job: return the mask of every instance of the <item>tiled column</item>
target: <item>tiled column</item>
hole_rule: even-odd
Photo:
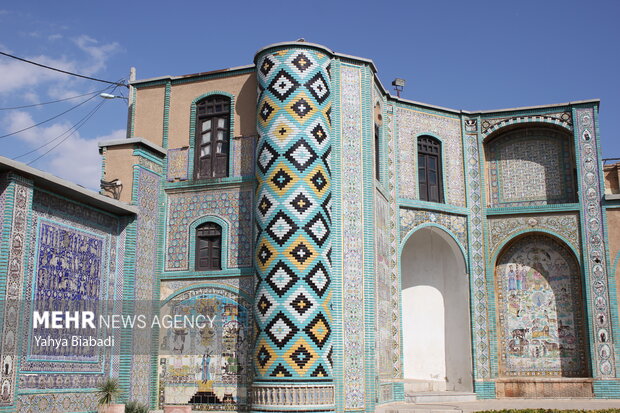
[[[328,411],[334,409],[334,393],[332,373],[332,355],[330,294],[331,274],[331,175],[329,158],[331,153],[331,107],[330,56],[326,50],[314,45],[294,43],[270,46],[260,51],[256,57],[259,90],[257,125],[260,138],[257,150],[256,243],[256,262],[257,284],[254,309],[257,332],[254,357],[255,377],[252,392],[252,411]]]

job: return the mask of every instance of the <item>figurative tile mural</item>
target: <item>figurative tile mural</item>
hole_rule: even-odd
[[[162,307],[161,315],[179,315],[200,319],[196,316],[203,316],[204,325],[196,328],[160,329],[159,362],[159,403],[161,408],[166,404],[191,405],[193,410],[225,410],[244,411],[249,409],[248,391],[253,375],[251,353],[252,355],[251,304],[237,293],[214,287],[201,287],[185,291],[175,296]]]
[[[229,268],[248,267],[252,265],[252,217],[253,199],[251,190],[235,190],[198,191],[194,192],[172,193],[168,194],[168,215],[166,249],[166,271],[189,270],[189,249],[190,225],[198,218],[208,215],[217,216],[230,223],[228,245],[228,264]]]
[[[505,376],[544,376],[585,377],[588,373],[586,354],[583,302],[581,291],[581,272],[574,255],[563,245],[545,235],[528,235],[513,242],[499,257],[495,272],[497,287],[500,351],[500,375]]]
[[[295,48],[265,52],[257,57],[257,74],[260,91],[258,105],[257,128],[260,136],[256,158],[257,196],[255,213],[257,230],[256,259],[257,285],[254,318],[259,330],[254,354],[256,403],[261,389],[287,392],[286,396],[270,399],[269,403],[286,404],[303,386],[277,387],[279,383],[305,378],[324,385],[332,385],[331,277],[331,95],[330,57],[315,49]],[[313,404],[310,399],[297,404]]]
[[[418,199],[417,179],[410,179],[417,176],[417,135],[430,134],[441,139],[443,151],[442,166],[444,173],[444,183],[446,203],[458,206],[465,206],[465,191],[461,123],[459,118],[439,115],[410,109],[397,108],[399,162],[399,183],[400,197],[414,200]]]
[[[615,363],[614,346],[612,340],[610,319],[611,315],[609,303],[607,266],[604,239],[603,219],[600,202],[601,194],[596,128],[594,117],[594,112],[591,108],[575,109],[576,125],[576,134],[579,144],[580,159],[579,164],[581,184],[582,200],[585,204],[583,229],[584,235],[584,254],[586,258],[584,267],[589,275],[589,282],[591,306],[594,310],[590,324],[593,328],[595,351],[593,351],[597,374],[603,377],[615,377]]]
[[[570,147],[570,135],[548,128],[523,128],[500,135],[486,144],[489,175],[491,207],[506,206],[538,205],[575,202],[575,194],[573,176],[574,167]]]
[[[512,216],[505,217],[501,216],[492,216],[488,218],[489,234],[489,251],[492,255],[495,250],[503,243],[519,232],[540,229],[551,231],[565,238],[576,251],[580,251],[579,217],[577,212],[565,213],[540,215]]]
[[[342,245],[343,265],[342,273],[343,281],[342,303],[343,307],[342,323],[343,327],[343,387],[345,409],[359,409],[365,407],[364,362],[364,321],[363,266],[364,234],[363,211],[363,194],[364,184],[363,180],[362,133],[362,103],[361,99],[362,83],[362,72],[360,68],[342,64],[341,69],[342,158],[341,176],[342,182],[342,214],[341,218],[343,235]]]
[[[182,181],[188,179],[188,161],[189,147],[182,147],[184,148],[169,149],[167,152],[167,180],[171,182],[177,179]]]

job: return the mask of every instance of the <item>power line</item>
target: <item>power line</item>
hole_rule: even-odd
[[[12,55],[4,52],[0,52],[0,54],[17,60],[38,66],[44,68],[66,74],[86,79],[110,84],[112,85],[129,87],[128,84],[121,83],[109,81],[75,73],[56,68],[39,63]]]
[[[21,158],[39,150],[49,145],[74,129],[79,128],[84,120],[93,110],[84,116],[77,122],[69,128],[49,141],[31,150],[13,158],[15,160]],[[106,102],[103,101],[99,103]],[[97,109],[97,107],[94,108]]]
[[[8,110],[21,109],[39,106],[61,102],[74,99],[81,97],[87,96],[93,94],[98,94],[102,92],[108,88],[106,88],[95,92],[91,92],[80,95],[73,96],[65,98],[52,101],[44,102],[28,105],[19,106],[11,107],[0,108],[0,110]]]
[[[63,112],[56,115],[43,121],[25,128],[0,136],[0,139],[2,139],[25,131],[41,125],[57,118],[81,106],[91,100],[97,96],[97,94],[92,94],[94,95],[85,100]],[[110,87],[103,89],[106,90],[113,86],[108,86]]]
[[[105,100],[103,100],[83,118],[72,128],[75,129],[64,138],[55,145],[35,159],[26,164],[30,165],[34,163],[46,155],[59,146],[75,133],[101,108],[104,103],[105,105]],[[65,131],[61,136],[65,134],[71,130],[70,128],[69,130]],[[55,141],[58,137],[54,139]]]

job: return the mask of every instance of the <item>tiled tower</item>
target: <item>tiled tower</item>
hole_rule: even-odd
[[[334,393],[332,373],[332,319],[330,305],[331,261],[331,176],[330,165],[331,143],[331,111],[330,56],[324,49],[304,44],[291,48],[291,44],[270,46],[260,51],[256,57],[259,94],[258,100],[257,127],[260,137],[257,149],[257,186],[255,211],[257,232],[256,253],[257,286],[255,298],[255,318],[257,329],[255,352],[255,377],[252,394],[253,411],[328,411],[334,408]]]

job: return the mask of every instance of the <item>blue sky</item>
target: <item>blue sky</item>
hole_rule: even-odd
[[[272,43],[303,38],[310,42],[323,44],[335,51],[372,59],[386,88],[396,76],[408,80],[402,97],[454,109],[479,110],[548,104],[595,98],[601,98],[600,127],[603,157],[620,157],[620,2],[615,0],[586,2],[569,0],[519,1],[357,1],[273,2],[239,1],[122,2],[111,0],[104,2],[67,1],[53,2],[7,2],[0,6],[0,50],[63,69],[114,81],[127,77],[131,66],[136,66],[138,79],[167,75],[180,75],[250,64],[257,49]],[[61,144],[31,165],[91,188],[97,188],[101,163],[95,142],[125,137],[126,107],[123,100],[106,101],[74,135],[64,135],[102,101],[97,97],[52,121],[0,140],[0,154],[12,158],[33,151],[17,160],[29,163],[66,138]],[[101,90],[107,85],[44,70],[0,56],[0,109],[76,96]],[[60,103],[23,109],[0,110],[0,136],[51,118],[88,98],[88,96]]]

